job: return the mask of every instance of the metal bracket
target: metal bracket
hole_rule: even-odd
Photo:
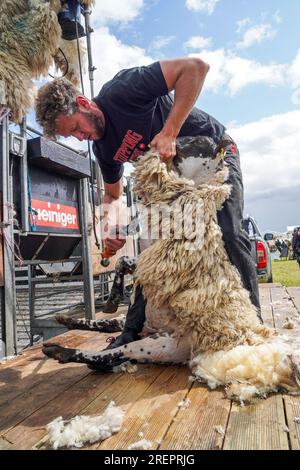
[[[26,138],[20,136],[20,135],[9,132],[9,152],[17,156],[23,157],[25,153],[26,149]]]
[[[8,227],[13,224],[10,222],[4,222],[6,221],[0,223],[0,229],[3,229]]]

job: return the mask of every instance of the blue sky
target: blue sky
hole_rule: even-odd
[[[207,38],[211,38],[211,46],[209,50],[225,49],[232,52],[245,59],[258,62],[262,65],[277,64],[291,64],[300,46],[299,22],[300,8],[300,0],[289,0],[285,2],[281,0],[220,0],[215,4],[215,8],[212,14],[207,14],[205,10],[189,9],[185,0],[145,0],[139,14],[134,20],[126,23],[110,21],[105,22],[110,25],[110,31],[125,44],[133,44],[142,48],[151,56],[155,58],[171,58],[196,52],[200,49],[185,46],[187,42],[192,36]],[[291,94],[288,87],[280,86],[274,87],[269,79],[269,84],[263,85],[254,83],[241,89],[239,93],[233,97],[224,93],[204,93],[199,102],[207,111],[216,115],[224,122],[237,121],[241,123],[264,117],[266,112],[274,114],[283,110],[287,111],[295,108],[291,101]],[[237,47],[238,43],[242,42],[244,34],[252,28],[258,27],[265,25],[265,34],[262,29],[260,42],[254,42],[247,47]],[[238,22],[245,20],[245,25],[241,27],[238,33]],[[161,43],[161,47],[155,48],[155,42]],[[195,6],[202,3],[195,1]]]
[[[120,69],[150,63],[155,60],[191,55],[199,56],[208,62],[211,67],[197,105],[214,116],[228,127],[228,131],[236,140],[240,149],[245,187],[245,211],[255,217],[263,230],[271,229],[283,231],[287,225],[300,224],[299,200],[300,192],[300,37],[299,29],[300,0],[108,0],[96,0],[91,19],[95,31],[92,37],[94,62],[97,68],[95,75],[95,87],[96,91]],[[88,90],[88,80],[85,74],[86,88]]]

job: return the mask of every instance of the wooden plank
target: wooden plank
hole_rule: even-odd
[[[242,408],[236,404],[233,403],[224,444],[224,449],[241,450],[247,450],[288,449],[289,445],[288,436],[286,430],[286,425],[284,405],[283,399],[281,395],[267,397],[267,400],[259,400],[253,405]],[[280,333],[293,336],[295,330],[289,330],[282,328],[286,316],[295,317],[295,308],[289,300],[285,290],[282,286],[268,285],[270,286],[260,289],[263,317],[267,324],[276,328]]]
[[[154,375],[158,366],[151,366],[153,377],[153,381],[140,397],[136,396],[134,387],[130,390],[124,390],[121,396],[116,402],[121,408],[127,410],[122,429],[116,434],[99,445],[97,449],[128,449],[128,446],[142,439],[146,439],[152,443],[152,449],[157,449],[173,419],[178,410],[178,404],[187,394],[190,385],[188,380],[189,370],[185,367],[177,367],[167,366],[158,377]],[[130,392],[130,398],[127,396]]]
[[[161,450],[204,450],[221,449],[224,437],[222,430],[225,432],[230,411],[231,405],[230,400],[225,400],[223,391],[213,391],[202,385],[194,384],[186,397],[192,402],[186,409],[179,410],[167,433],[165,435],[159,448]]]
[[[265,400],[258,400],[256,404],[242,407],[233,402],[223,448],[225,450],[289,450],[288,438],[286,430],[285,416],[282,397],[279,395],[269,397]]]
[[[27,362],[7,367],[4,370],[0,371],[0,404],[2,405],[8,401],[15,399],[26,390],[35,386],[42,381],[45,374],[52,372],[58,371],[61,366],[58,362],[52,361],[50,362],[46,356],[42,353],[41,346],[35,350],[35,355],[27,358]],[[62,343],[67,347],[77,347],[89,336],[77,335],[74,339],[67,342],[65,341]]]
[[[19,354],[13,358],[7,361],[3,361],[0,365],[0,372],[4,369],[14,367],[14,366],[24,364],[33,357],[40,352],[41,347],[41,343],[34,344],[35,345],[25,349]],[[57,339],[61,345],[63,341],[67,341],[74,336],[81,335],[83,334],[78,330],[74,331],[67,331],[59,336],[51,339]]]
[[[289,430],[289,434],[291,445],[291,450],[300,450],[300,396],[291,396],[286,395],[284,398],[286,412],[287,422],[287,426]]]
[[[282,284],[278,283],[263,283],[259,284],[259,286],[260,291],[262,289],[268,289],[278,287],[282,287]]]
[[[147,368],[142,366],[136,374],[112,374],[92,373],[66,391],[33,414],[17,426],[4,435],[4,439],[0,443],[0,448],[11,449],[30,449],[46,437],[46,425],[58,416],[62,416],[67,419],[79,414],[87,414],[86,411],[88,409],[94,413],[98,413],[99,407],[99,402],[102,407],[101,411],[107,406],[110,400],[114,400],[118,404],[138,399],[161,372],[161,368],[157,368],[155,372],[147,373]],[[97,398],[98,407],[93,405],[93,401]]]
[[[279,304],[275,307],[276,311],[275,319],[281,332],[290,334],[294,338],[297,345],[299,348],[300,322],[300,318],[299,314],[300,310],[300,287],[290,287],[284,289],[284,303],[281,305]],[[298,396],[285,395],[284,398],[285,409],[286,409],[287,426],[290,432],[289,435],[292,450],[300,450],[300,425],[295,422],[295,418],[300,418],[300,397]],[[296,327],[292,330],[285,330],[281,328],[283,319],[287,315],[292,318]],[[276,301],[276,297],[274,294],[274,298]]]
[[[280,288],[271,288],[271,294],[273,313],[274,320],[276,329],[280,334],[287,335],[296,343],[299,338],[300,330],[300,317],[290,297],[285,288],[281,286]],[[293,321],[294,325],[294,329],[287,329],[283,327],[287,317],[289,317]],[[298,344],[299,347],[299,341]]]
[[[293,287],[287,287],[286,289],[292,300],[299,314],[300,314],[300,286],[295,286]]]
[[[0,404],[2,405],[8,401],[14,399],[31,388],[36,387],[40,382],[44,380],[45,374],[55,373],[67,366],[60,364],[56,361],[51,361],[41,352],[41,345],[34,357],[30,357],[27,363],[6,369],[0,372],[0,385],[3,384],[0,388]],[[113,334],[100,334],[96,332],[86,332],[80,331],[80,335],[74,335],[74,338],[70,337],[69,341],[63,340],[59,337],[55,338],[55,342],[66,347],[78,347],[93,351],[100,350],[107,346],[106,339]]]
[[[60,364],[55,361],[47,359],[45,363],[50,365],[50,371],[43,369],[43,373],[40,374],[40,382],[30,381],[31,377],[35,380],[35,375],[29,376],[28,380],[23,388],[22,394],[22,386],[18,388],[19,393],[18,397],[13,400],[6,401],[0,408],[0,433],[4,433],[53,399],[73,384],[77,382],[90,373],[91,373],[85,364]],[[99,339],[95,337],[91,337],[88,341],[84,342],[80,347],[86,350],[96,350],[97,346],[103,348],[105,344],[105,337],[103,336],[99,345]],[[51,365],[54,370],[51,371]]]
[[[41,352],[41,342],[33,346],[28,348],[24,350],[14,358],[4,362],[0,363],[0,372],[4,369],[14,367],[17,365],[23,365],[29,361],[33,357],[38,354],[40,357],[44,358]],[[71,347],[72,342],[76,336],[83,338],[81,340],[82,341],[90,335],[100,334],[96,332],[90,332],[82,330],[67,330],[66,332],[55,337],[51,337],[51,342],[54,342],[63,346],[67,346]],[[128,306],[121,306],[116,313],[112,314],[107,314],[100,311],[96,314],[96,319],[112,319],[121,314],[127,314]],[[85,311],[81,310],[70,316],[73,318],[84,319],[84,312]],[[80,341],[75,345],[74,343],[74,347],[80,344]],[[108,335],[113,337],[113,334]],[[121,333],[117,333],[118,336]]]
[[[4,434],[7,432],[30,415],[67,389],[72,385],[76,383],[91,372],[85,365],[76,365],[72,364],[58,371],[55,371],[55,374],[51,373],[43,373],[43,380],[34,387],[30,387],[26,393],[25,391],[22,395],[10,402],[6,403],[0,407],[0,433]]]
[[[265,288],[261,289],[260,287],[259,292],[260,290],[259,296],[260,294],[261,311],[263,320],[266,326],[273,328],[275,327],[274,319],[273,316],[273,312],[271,304],[271,297],[270,288]]]
[[[47,434],[46,428],[47,424],[58,416],[62,416],[68,419],[79,413],[81,408],[94,398],[109,384],[116,380],[116,376],[112,374],[103,375],[90,373],[86,378],[80,381],[64,392],[58,397],[56,397],[27,418],[15,427],[3,435],[4,440],[0,444],[0,449],[15,450],[25,450],[30,449]]]

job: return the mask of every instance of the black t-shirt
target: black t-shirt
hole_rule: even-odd
[[[147,147],[156,134],[160,132],[164,125],[173,104],[173,99],[168,90],[159,61],[148,66],[137,67],[120,71],[114,78],[103,86],[99,94],[94,100],[105,116],[105,132],[103,137],[93,143],[93,151],[99,162],[104,181],[111,184],[116,182],[123,176],[123,163],[127,161],[134,161]],[[199,109],[194,107],[182,127],[179,136],[210,136],[217,144],[221,140],[225,130],[224,126],[211,116]]]

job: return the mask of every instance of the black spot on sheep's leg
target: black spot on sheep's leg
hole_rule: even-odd
[[[130,359],[134,359],[141,363],[148,362],[159,364],[182,364],[187,362],[190,357],[190,346],[187,340],[181,340],[179,341],[171,336],[156,334],[137,341],[131,342],[128,348],[123,347],[124,349],[124,356]]]
[[[76,329],[94,331],[105,332],[109,333],[122,331],[124,327],[125,321],[125,316],[120,316],[114,319],[92,320],[79,320],[63,315],[59,315],[55,317],[57,322],[65,326],[69,329]]]
[[[131,342],[130,345],[125,345],[112,349],[108,349],[98,352],[91,353],[77,349],[72,349],[64,348],[58,345],[52,344],[45,344],[43,351],[47,356],[57,360],[62,363],[69,362],[85,363],[93,367],[93,369],[104,370],[108,370],[121,363],[128,360],[134,360],[141,363],[150,362],[160,364],[181,364],[185,363],[189,360],[190,352],[190,347],[188,341],[180,341],[170,336],[160,336],[154,335],[137,341]]]
[[[56,360],[61,363],[66,363],[70,362],[83,363],[93,366],[94,369],[111,370],[115,366],[120,364],[126,360],[123,353],[122,348],[118,348],[119,350],[104,351],[92,353],[77,349],[65,348],[59,345],[55,344],[45,344],[43,349],[43,353],[49,357]]]

